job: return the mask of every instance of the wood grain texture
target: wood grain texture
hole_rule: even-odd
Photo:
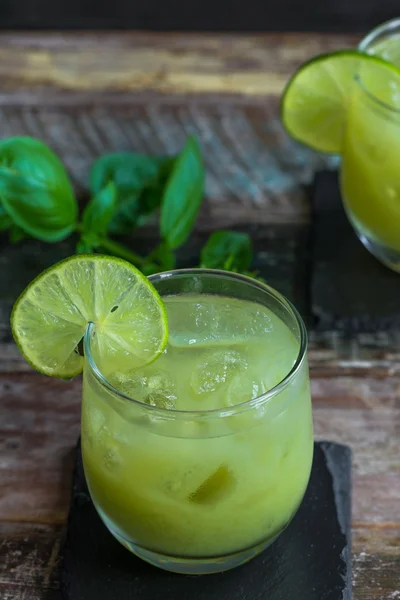
[[[18,521],[47,522],[55,523],[64,522],[69,504],[69,494],[74,458],[74,448],[79,434],[80,410],[80,381],[76,380],[70,384],[45,378],[34,373],[8,376],[1,379],[0,390],[2,417],[0,428],[0,478],[2,485],[0,496],[0,520]]]
[[[69,490],[73,459],[73,449],[79,430],[80,384],[78,380],[71,383],[50,380],[35,373],[19,374],[2,374],[0,380],[0,400],[2,408],[0,471],[4,484],[0,504],[0,518],[12,521],[27,521],[60,523],[65,519],[69,500]],[[398,401],[400,377],[391,377],[389,386],[387,381],[337,375],[333,378],[312,378],[315,430],[317,439],[331,439],[351,446],[354,454],[354,486],[353,519],[355,523],[378,525],[400,522],[400,407]]]
[[[173,154],[178,152],[189,134],[196,135],[202,147],[206,165],[206,197],[197,226],[227,227],[237,223],[301,223],[310,219],[305,187],[311,182],[314,171],[332,165],[332,159],[327,159],[291,141],[284,131],[279,119],[278,98],[287,79],[300,63],[316,53],[356,44],[355,37],[287,34],[248,36],[239,35],[92,33],[0,34],[0,136],[29,135],[44,140],[57,152],[70,172],[79,197],[87,199],[88,174],[91,163],[103,153],[125,150],[148,153]]]
[[[353,558],[352,562],[353,576],[353,600],[398,600],[400,596],[400,530],[398,526],[389,530],[378,530],[372,531],[368,529],[356,528],[353,532]]]
[[[5,600],[52,600],[58,598],[60,552],[65,528],[61,526],[13,523],[0,523],[0,599]]]
[[[329,35],[288,33],[251,35],[235,34],[191,34],[92,32],[42,33],[0,33],[0,75],[2,79],[1,103],[31,104],[39,99],[47,104],[56,102],[75,104],[87,101],[121,103],[143,102],[142,97],[148,92],[171,95],[192,94],[200,95],[207,94],[230,94],[242,96],[249,103],[252,97],[263,98],[268,95],[279,95],[290,74],[303,62],[313,55],[355,45],[361,36],[335,34]]]
[[[58,600],[62,545],[65,534],[65,527],[61,526],[13,523],[0,523],[0,597],[4,600]],[[400,582],[398,576],[400,568],[400,528],[372,532],[368,529],[358,528],[353,531],[353,574],[354,600],[397,600],[400,593]]]
[[[51,598],[57,594],[58,571],[56,557],[68,509],[74,450],[79,428],[80,386],[79,381],[68,383],[50,380],[32,372],[1,374],[0,397],[2,420],[0,438],[0,480],[5,483],[0,497],[1,549],[5,556],[4,571],[0,571],[0,595],[2,589],[4,599],[22,599]],[[318,343],[314,340],[310,356],[316,437],[333,439],[351,445],[354,459],[353,542],[354,595],[356,600],[392,600],[399,589],[399,550],[400,526],[398,509],[400,502],[400,417],[399,394],[400,378],[395,370],[390,378],[385,375],[390,354],[387,346],[376,362],[355,360],[339,364],[345,348],[335,355],[326,340]],[[50,575],[49,564],[55,564]],[[9,574],[10,560],[14,566]],[[381,366],[382,355],[385,366]]]
[[[0,34],[0,136],[31,135],[45,140],[55,148],[70,170],[80,201],[87,199],[87,176],[90,163],[103,152],[119,150],[159,153],[176,153],[189,132],[198,135],[207,162],[207,197],[193,244],[184,249],[183,260],[191,261],[210,227],[237,225],[253,228],[258,260],[268,270],[271,281],[306,311],[307,299],[303,297],[307,273],[304,238],[310,214],[305,191],[315,169],[326,166],[326,161],[288,140],[278,120],[278,97],[287,78],[300,63],[315,53],[356,44],[356,38],[339,35],[218,35],[103,33]],[[80,382],[52,381],[37,374],[23,361],[10,338],[8,321],[11,305],[26,283],[43,268],[72,252],[74,240],[51,247],[31,241],[11,247],[3,235],[0,239],[0,515],[0,597],[4,600],[47,600],[57,595],[57,559],[67,513],[75,443],[79,432],[80,408]],[[313,333],[309,342],[316,435],[351,445],[354,455],[353,543],[355,600],[397,600],[400,596],[399,586],[400,492],[400,333],[390,332],[348,336],[335,332]],[[258,238],[256,224],[269,224]],[[146,234],[135,243],[150,243]]]
[[[314,171],[326,167],[330,160],[300,146],[288,138],[279,120],[277,101],[273,97],[260,106],[244,106],[217,103],[204,104],[194,101],[182,101],[172,105],[160,100],[147,102],[143,99],[139,105],[109,107],[95,106],[32,108],[0,107],[0,136],[29,135],[43,140],[55,150],[69,170],[78,195],[83,200],[87,199],[88,175],[91,163],[106,152],[124,151],[173,155],[180,151],[188,135],[195,134],[201,145],[206,167],[206,197],[198,222],[198,227],[208,227],[211,221],[214,227],[243,223],[300,223],[309,220],[309,209],[304,185],[310,184]]]

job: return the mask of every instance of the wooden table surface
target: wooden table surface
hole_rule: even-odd
[[[307,187],[315,170],[327,164],[327,160],[291,142],[283,132],[278,119],[278,98],[288,77],[299,64],[314,54],[356,44],[356,38],[319,34],[220,35],[118,33],[1,33],[0,37],[0,136],[27,134],[45,139],[58,151],[70,170],[80,197],[84,197],[89,162],[106,150],[133,150],[153,152],[175,152],[190,131],[198,134],[207,163],[207,196],[196,236],[202,236],[207,228],[231,225],[265,226],[268,233],[259,252],[278,287],[291,296],[308,282],[299,277],[296,243],[308,229],[310,220]],[[55,247],[30,241],[11,247],[5,237],[0,240],[0,594],[1,600],[45,600],[58,597],[60,553],[67,515],[75,446],[79,432],[81,383],[52,380],[33,372],[21,359],[11,339],[8,324],[10,308],[20,290],[39,270],[72,251],[69,241]],[[400,335],[395,332],[343,336],[337,332],[311,333],[310,362],[316,437],[342,442],[353,448],[353,583],[355,600],[400,600]]]

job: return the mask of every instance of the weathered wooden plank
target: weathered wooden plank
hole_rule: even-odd
[[[14,523],[0,523],[0,597],[4,600],[51,600],[57,596],[60,574],[59,570],[62,556],[62,544],[65,533],[65,526],[41,525]],[[355,600],[397,600],[400,596],[400,525],[387,530],[371,530],[367,528],[356,528],[353,532],[353,583]]]
[[[64,531],[64,526],[47,526],[27,524],[20,524],[0,523],[0,597],[4,600],[50,600],[57,597],[57,592],[59,585],[59,574],[60,552]]]
[[[317,401],[314,411],[315,434],[317,439],[327,439],[350,445],[353,450],[353,519],[355,523],[378,523],[393,522],[400,519],[400,410],[380,407],[366,409],[346,408],[342,404],[336,408],[320,406]],[[315,382],[313,382],[314,399],[317,395]]]
[[[13,521],[26,520],[37,522],[63,522],[68,508],[70,481],[73,464],[73,451],[79,431],[80,382],[76,380],[70,383],[49,379],[34,373],[20,374],[1,374],[0,399],[2,410],[0,464],[0,475],[4,483],[0,504],[0,518]],[[329,439],[350,445],[353,450],[354,471],[353,519],[357,523],[382,524],[399,521],[400,489],[400,411],[397,392],[400,388],[400,377],[390,377],[390,391],[385,379],[376,379],[371,390],[370,381],[355,377],[323,378],[312,379],[315,429],[317,439]]]
[[[319,34],[262,34],[256,35],[183,33],[179,34],[96,32],[2,33],[0,37],[0,75],[2,80],[1,103],[37,104],[38,100],[47,104],[51,102],[74,103],[93,100],[93,93],[104,92],[112,102],[134,102],[133,92],[154,92],[164,94],[233,94],[253,96],[279,95],[289,75],[303,62],[315,54],[356,45],[359,36]]]
[[[309,348],[310,366],[315,374],[330,374],[334,376],[338,374],[378,377],[389,377],[399,372],[400,356],[400,335],[399,331],[354,334],[350,336],[338,331],[333,331],[320,333],[312,331],[309,335]]]
[[[315,170],[328,165],[330,161],[291,141],[283,131],[278,115],[278,97],[287,78],[303,60],[316,53],[345,45],[354,45],[355,40],[344,36],[264,35],[260,36],[214,35],[109,34],[93,33],[0,34],[0,74],[3,83],[0,95],[0,136],[29,135],[42,139],[52,146],[69,169],[79,197],[87,196],[88,171],[93,160],[105,152],[129,151],[174,154],[181,148],[188,134],[195,134],[201,143],[206,163],[206,200],[199,218],[199,226],[227,227],[239,223],[300,223],[308,220],[308,205],[303,184],[309,184]]]
[[[327,165],[327,159],[290,140],[279,122],[277,102],[272,98],[258,107],[221,105],[215,104],[201,105],[196,100],[169,105],[163,102],[147,102],[134,106],[60,107],[32,108],[0,107],[0,137],[27,135],[42,139],[56,151],[67,167],[80,197],[87,197],[89,168],[95,159],[107,152],[126,151],[172,155],[179,152],[189,134],[195,134],[199,140],[204,155],[207,179],[205,194],[206,198],[199,219],[199,226],[228,227],[236,223],[299,223],[307,221],[309,212],[304,184],[311,183],[314,171]]]
[[[339,375],[350,377],[363,378],[367,377],[386,380],[386,386],[391,389],[393,385],[392,377],[400,373],[400,337],[399,332],[381,332],[355,335],[350,338],[339,332],[332,331],[321,334],[311,331],[309,335],[309,364],[311,372],[314,377],[323,377],[334,378]],[[9,316],[11,304],[18,295],[14,292],[10,297],[6,296],[3,312],[0,312],[0,348],[2,359],[0,363],[0,372],[31,372],[32,368],[24,361],[15,345],[11,340],[11,335],[9,329]],[[14,289],[22,289],[31,279],[28,273],[24,275],[25,283],[14,285]],[[269,260],[273,263],[274,257],[270,255]],[[7,298],[9,303],[8,308],[6,304]],[[53,253],[54,260],[58,260]],[[392,393],[396,393],[395,386]]]
[[[205,151],[208,172],[207,199],[199,225],[207,227],[241,223],[305,222],[309,218],[302,184],[310,181],[313,170],[324,163],[288,140],[277,120],[277,98],[288,75],[307,58],[322,51],[355,44],[355,39],[342,36],[256,36],[93,34],[0,34],[0,72],[2,80],[0,120],[1,136],[27,134],[43,138],[58,151],[72,173],[79,195],[84,197],[89,163],[101,153],[113,150],[174,153],[190,131],[198,136]],[[7,320],[11,305],[21,288],[42,268],[71,252],[71,245],[44,247],[33,241],[12,249],[4,239],[0,248],[3,299],[0,303],[1,364],[0,397],[2,418],[0,426],[0,518],[1,552],[7,558],[0,561],[0,597],[6,600],[35,600],[56,592],[55,575],[43,575],[46,563],[53,564],[61,529],[52,525],[64,523],[68,508],[74,448],[79,429],[79,382],[54,382],[33,373],[11,345]],[[311,336],[310,355],[315,413],[316,435],[351,444],[354,454],[355,600],[392,600],[399,597],[399,519],[400,337],[392,333],[347,338],[331,332]],[[300,270],[294,280],[296,244],[290,249],[290,239],[286,237],[287,249],[281,251],[287,275],[285,293],[294,295],[305,272]],[[278,270],[274,270],[276,240],[267,234],[268,245],[260,262],[270,269],[271,283],[279,287]],[[8,543],[18,537],[15,547]]]
[[[2,482],[0,497],[0,519],[15,521],[25,521],[58,523],[64,521],[68,508],[72,473],[74,461],[74,449],[79,433],[80,409],[80,383],[79,379],[69,383],[53,380],[33,373],[6,377],[1,380],[0,386],[1,410],[2,416],[0,428],[0,478]]]
[[[400,527],[387,530],[374,530],[359,528],[353,530],[353,600],[399,600],[400,594]]]
[[[389,395],[396,394],[396,388],[391,377],[400,373],[400,332],[379,332],[354,335],[350,338],[342,333],[333,331],[321,333],[310,331],[309,336],[309,365],[313,377],[326,377],[334,379],[338,375],[349,377],[383,379],[389,391]],[[24,361],[15,345],[11,340],[11,335],[9,329],[9,316],[11,306],[17,296],[17,289],[22,289],[32,278],[28,272],[23,275],[22,283],[10,281],[14,291],[9,297],[6,291],[3,310],[0,303],[0,350],[2,358],[0,362],[0,372],[31,372],[32,368]],[[265,261],[269,260],[273,267],[274,256],[266,254]],[[53,259],[47,258],[47,265],[51,264],[53,260],[58,260],[54,250]],[[290,254],[287,258],[288,266],[290,263]],[[293,289],[294,298],[296,296],[295,289]],[[46,261],[39,264],[46,265]],[[190,262],[193,257],[189,255]],[[334,385],[333,381],[328,385]]]

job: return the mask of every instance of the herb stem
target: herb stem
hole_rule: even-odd
[[[101,247],[105,250],[136,265],[140,267],[147,266],[148,260],[133,252],[125,246],[115,241],[108,238],[101,238]]]

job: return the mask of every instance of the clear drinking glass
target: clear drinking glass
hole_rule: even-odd
[[[150,278],[166,304],[170,328],[170,342],[165,356],[146,368],[146,390],[151,389],[154,402],[147,404],[140,400],[140,377],[134,395],[112,385],[115,368],[111,363],[101,364],[94,355],[92,340],[96,333],[94,325],[90,325],[85,337],[85,358],[82,415],[82,450],[85,473],[92,498],[100,516],[112,534],[133,553],[158,567],[181,573],[203,574],[227,570],[248,561],[272,543],[286,527],[299,507],[309,479],[313,450],[312,420],[305,326],[295,308],[280,293],[257,281],[240,275],[210,270],[193,269],[163,273]],[[220,386],[222,400],[229,399],[223,408],[207,409],[207,393],[190,400],[198,404],[199,410],[171,410],[165,380],[180,387],[181,393],[207,392],[211,384]],[[253,326],[261,307],[267,307],[271,316],[268,334],[269,353],[259,353],[259,341],[252,339]],[[239,352],[244,353],[248,361],[247,368],[229,380],[223,379]],[[261,371],[267,386],[257,398],[251,388],[253,375]],[[234,345],[227,349],[224,341],[233,331],[237,334]],[[193,352],[208,361],[198,371]],[[160,375],[157,363],[169,365]],[[212,314],[210,300],[217,303],[217,311]],[[290,368],[283,370],[290,354]],[[194,321],[189,313],[197,310]],[[160,393],[164,404],[157,404]]]
[[[393,88],[393,94],[385,90],[384,99],[371,92],[371,88],[379,89],[376,78],[371,82],[360,73],[355,80],[345,130],[340,174],[342,195],[346,212],[359,238],[368,250],[383,263],[395,271],[400,271],[400,110],[399,91]],[[380,56],[400,68],[400,19],[396,19],[380,26],[367,35],[358,46],[361,51]]]

